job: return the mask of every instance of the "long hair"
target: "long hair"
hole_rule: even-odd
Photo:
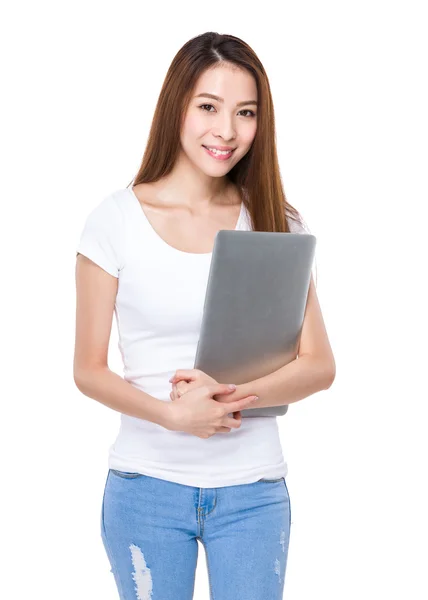
[[[180,152],[180,137],[181,127],[197,81],[203,72],[223,62],[248,71],[255,78],[258,94],[257,128],[253,144],[245,156],[227,173],[227,177],[235,184],[250,215],[253,231],[290,232],[288,218],[291,218],[306,229],[306,225],[297,210],[287,202],[282,184],[277,155],[274,110],[268,78],[262,64],[252,49],[244,41],[234,36],[209,31],[189,40],[177,53],[168,70],[159,96],[142,162],[137,174],[128,186],[157,181],[170,173]]]

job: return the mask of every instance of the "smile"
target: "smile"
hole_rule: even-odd
[[[203,146],[203,147],[209,155],[217,160],[226,160],[231,157],[234,151],[235,150],[227,151],[228,152],[224,151],[211,150],[205,146]]]

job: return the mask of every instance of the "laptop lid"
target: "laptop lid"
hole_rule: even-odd
[[[269,374],[296,358],[305,311],[317,238],[311,234],[221,230],[216,234],[208,279],[200,335],[195,359],[194,368],[202,370],[221,383],[241,384]],[[281,416],[287,412],[288,405],[242,410],[242,417]]]

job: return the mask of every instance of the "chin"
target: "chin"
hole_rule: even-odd
[[[213,177],[223,177],[231,170],[234,165],[223,166],[223,169],[219,166],[214,166],[214,168],[212,169],[207,169],[206,165],[200,167],[201,170],[208,175],[212,176]]]

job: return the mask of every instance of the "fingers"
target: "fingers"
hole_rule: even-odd
[[[175,389],[177,395],[180,397],[185,394],[194,389],[194,385],[192,383],[188,384],[187,382],[181,381],[180,382],[172,384],[173,385],[173,389]]]
[[[223,420],[223,425],[228,428],[238,429],[241,426],[242,418],[238,419],[236,419],[229,417],[225,417]]]
[[[185,394],[191,391],[197,387],[196,382],[189,383],[182,381],[176,383],[172,383],[172,393],[171,391],[170,396],[171,400],[181,398]]]
[[[176,384],[172,384],[172,390],[170,393],[170,399],[173,401],[178,399],[186,392],[182,392],[178,389]]]
[[[214,384],[206,386],[207,389],[211,397],[215,395],[232,393],[236,390],[236,386],[232,384],[227,384],[217,383],[219,384]]]
[[[217,433],[223,433],[230,432],[231,428],[229,427],[223,427],[223,426],[218,428]]]
[[[238,411],[232,414],[235,415],[233,416],[238,415],[238,417],[236,418],[227,417],[227,416],[223,418],[223,425],[219,427],[218,431],[221,432],[230,432],[232,428],[233,429],[237,429],[240,428],[242,421],[242,417],[241,413]]]
[[[175,372],[175,374],[170,378],[169,382],[171,383],[180,381],[184,379],[193,381],[197,378],[198,374],[198,370],[194,369],[190,369],[186,370],[184,369],[180,369]]]
[[[226,414],[244,409],[249,406],[253,403],[258,400],[258,396],[247,396],[247,397],[236,401],[224,404],[224,410],[225,414]]]

